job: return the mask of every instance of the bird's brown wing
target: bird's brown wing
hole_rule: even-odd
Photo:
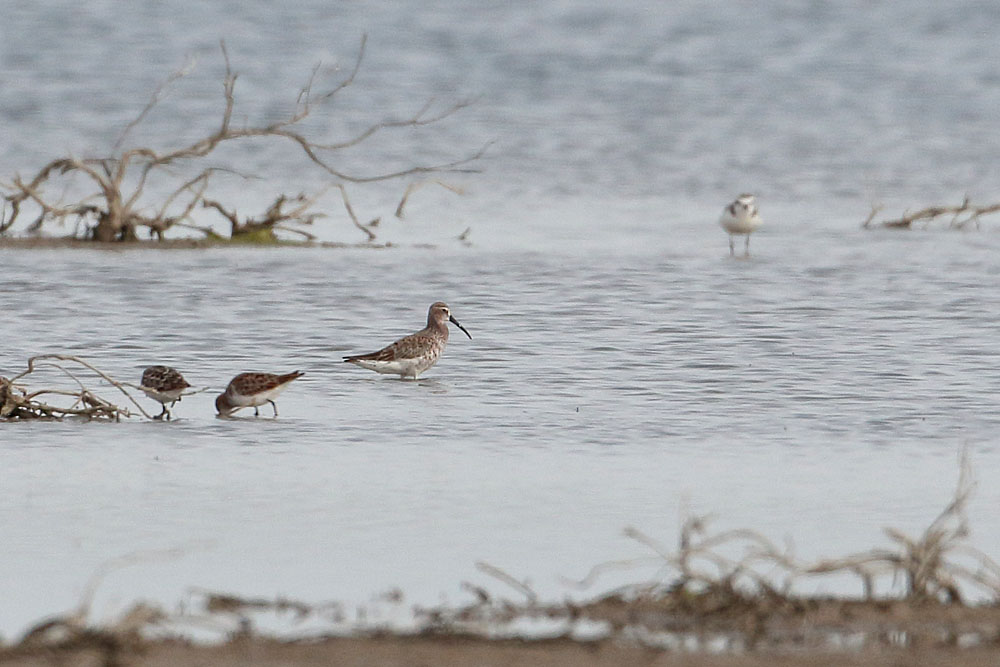
[[[380,350],[370,353],[358,355],[345,356],[343,361],[348,362],[361,360],[370,361],[380,361],[387,362],[419,356],[419,352],[427,348],[429,342],[433,340],[432,337],[422,332],[419,332],[398,340]]]
[[[168,391],[181,390],[191,386],[176,369],[170,367],[157,365],[146,368],[142,376],[141,385],[145,387],[152,388],[161,391]]]
[[[241,395],[248,396],[273,389],[297,378],[304,374],[298,370],[294,372],[282,375],[266,373],[243,373],[235,377],[230,384],[230,388],[234,390]]]

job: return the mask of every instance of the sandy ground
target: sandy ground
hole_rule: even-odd
[[[0,663],[6,667],[105,667],[111,665],[146,667],[175,667],[179,665],[199,665],[225,667],[286,666],[391,667],[428,667],[437,665],[491,667],[526,665],[538,667],[567,667],[639,665],[655,667],[766,667],[806,666],[845,667],[957,667],[1000,666],[1000,648],[966,649],[877,649],[848,653],[827,653],[820,651],[755,652],[741,655],[715,655],[656,651],[614,641],[585,644],[568,640],[533,641],[495,640],[448,637],[389,637],[372,638],[337,638],[310,642],[284,643],[262,639],[242,639],[219,646],[197,646],[168,641],[121,647],[63,649],[41,648],[0,652]]]

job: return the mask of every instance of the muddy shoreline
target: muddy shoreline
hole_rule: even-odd
[[[305,641],[279,641],[261,638],[238,638],[220,645],[203,646],[177,640],[161,640],[117,645],[97,642],[92,646],[16,648],[0,652],[0,663],[10,667],[126,665],[138,667],[163,667],[179,665],[200,665],[252,667],[260,665],[316,665],[404,667],[423,665],[476,665],[482,667],[509,665],[529,665],[544,667],[644,665],[670,667],[683,665],[688,667],[887,666],[932,667],[996,665],[1000,659],[1000,648],[982,647],[971,649],[911,647],[907,648],[875,648],[844,652],[819,649],[764,650],[734,654],[656,650],[617,640],[582,642],[565,639],[537,640],[495,640],[465,636],[383,636],[335,637]]]
[[[453,609],[414,609],[415,631],[337,628],[331,615],[328,631],[280,638],[257,630],[256,613],[273,613],[298,620],[324,618],[320,609],[287,600],[246,600],[230,596],[208,596],[201,612],[174,616],[140,603],[114,625],[95,627],[72,615],[41,622],[15,643],[0,646],[0,664],[20,667],[122,665],[149,667],[184,664],[239,665],[378,665],[391,666],[446,665],[536,665],[556,667],[575,665],[686,665],[694,667],[765,667],[837,665],[975,666],[1000,664],[1000,604],[972,605],[910,600],[859,600],[729,595],[715,592],[697,597],[683,591],[631,600],[612,594],[584,604],[520,605],[493,600]],[[216,639],[197,642],[170,629],[205,620],[216,621]],[[539,621],[556,623],[559,631],[531,636],[510,629]]]

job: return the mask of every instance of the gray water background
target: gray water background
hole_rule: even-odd
[[[462,602],[464,579],[511,593],[475,569],[477,559],[493,563],[556,598],[568,593],[559,576],[582,577],[594,563],[649,553],[620,534],[628,524],[671,544],[685,512],[713,512],[717,528],[748,527],[793,544],[802,558],[833,556],[887,544],[885,525],[917,533],[946,505],[958,476],[958,451],[968,447],[979,484],[970,508],[972,543],[996,557],[1000,545],[996,322],[999,238],[989,224],[980,232],[871,232],[858,229],[874,202],[892,214],[934,203],[996,200],[1000,141],[1000,13],[991,2],[835,3],[593,3],[580,0],[554,3],[298,2],[291,8],[245,3],[3,2],[0,175],[29,174],[54,156],[104,154],[170,71],[197,61],[129,140],[165,146],[214,130],[221,101],[221,37],[240,76],[236,97],[246,120],[282,118],[316,61],[332,82],[352,65],[361,34],[368,33],[367,55],[356,85],[308,124],[324,140],[343,136],[376,119],[411,115],[425,103],[475,102],[437,127],[388,133],[342,162],[357,173],[461,157],[493,141],[478,174],[445,176],[465,194],[427,186],[413,197],[405,221],[391,218],[402,184],[351,188],[363,217],[384,216],[380,234],[393,249],[236,249],[181,251],[0,250],[0,374],[15,374],[32,354],[78,354],[119,379],[137,381],[145,364],[171,363],[206,392],[180,402],[173,422],[6,424],[0,432],[0,634],[11,636],[44,615],[74,606],[100,564],[131,552],[181,547],[182,556],[144,561],[107,576],[94,603],[95,617],[112,615],[140,597],[172,606],[194,586],[251,595],[362,602],[398,585],[407,603]],[[454,336],[443,360],[419,382],[401,382],[340,363],[341,354],[372,350],[421,326],[430,302],[445,299],[475,339]],[[212,158],[261,179],[218,178],[212,192],[252,213],[280,192],[317,191],[324,179],[287,147],[256,143]],[[289,371],[307,371],[280,399],[279,419],[215,420],[211,401],[232,375],[245,370]],[[765,221],[748,260],[732,260],[716,219],[724,203],[744,189],[758,193]],[[324,240],[360,242],[334,197],[314,231]],[[820,581],[820,589],[856,593],[854,582]],[[471,248],[454,238],[469,227]]]

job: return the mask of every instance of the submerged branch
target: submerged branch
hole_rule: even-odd
[[[977,230],[981,228],[981,217],[1000,211],[1000,203],[981,206],[972,205],[967,195],[959,206],[931,206],[912,213],[906,212],[899,218],[882,220],[875,223],[875,219],[883,207],[874,205],[869,215],[862,224],[863,228],[911,229],[915,222],[926,221],[925,228],[933,222],[947,216],[951,216],[946,228],[961,230],[973,225]]]

